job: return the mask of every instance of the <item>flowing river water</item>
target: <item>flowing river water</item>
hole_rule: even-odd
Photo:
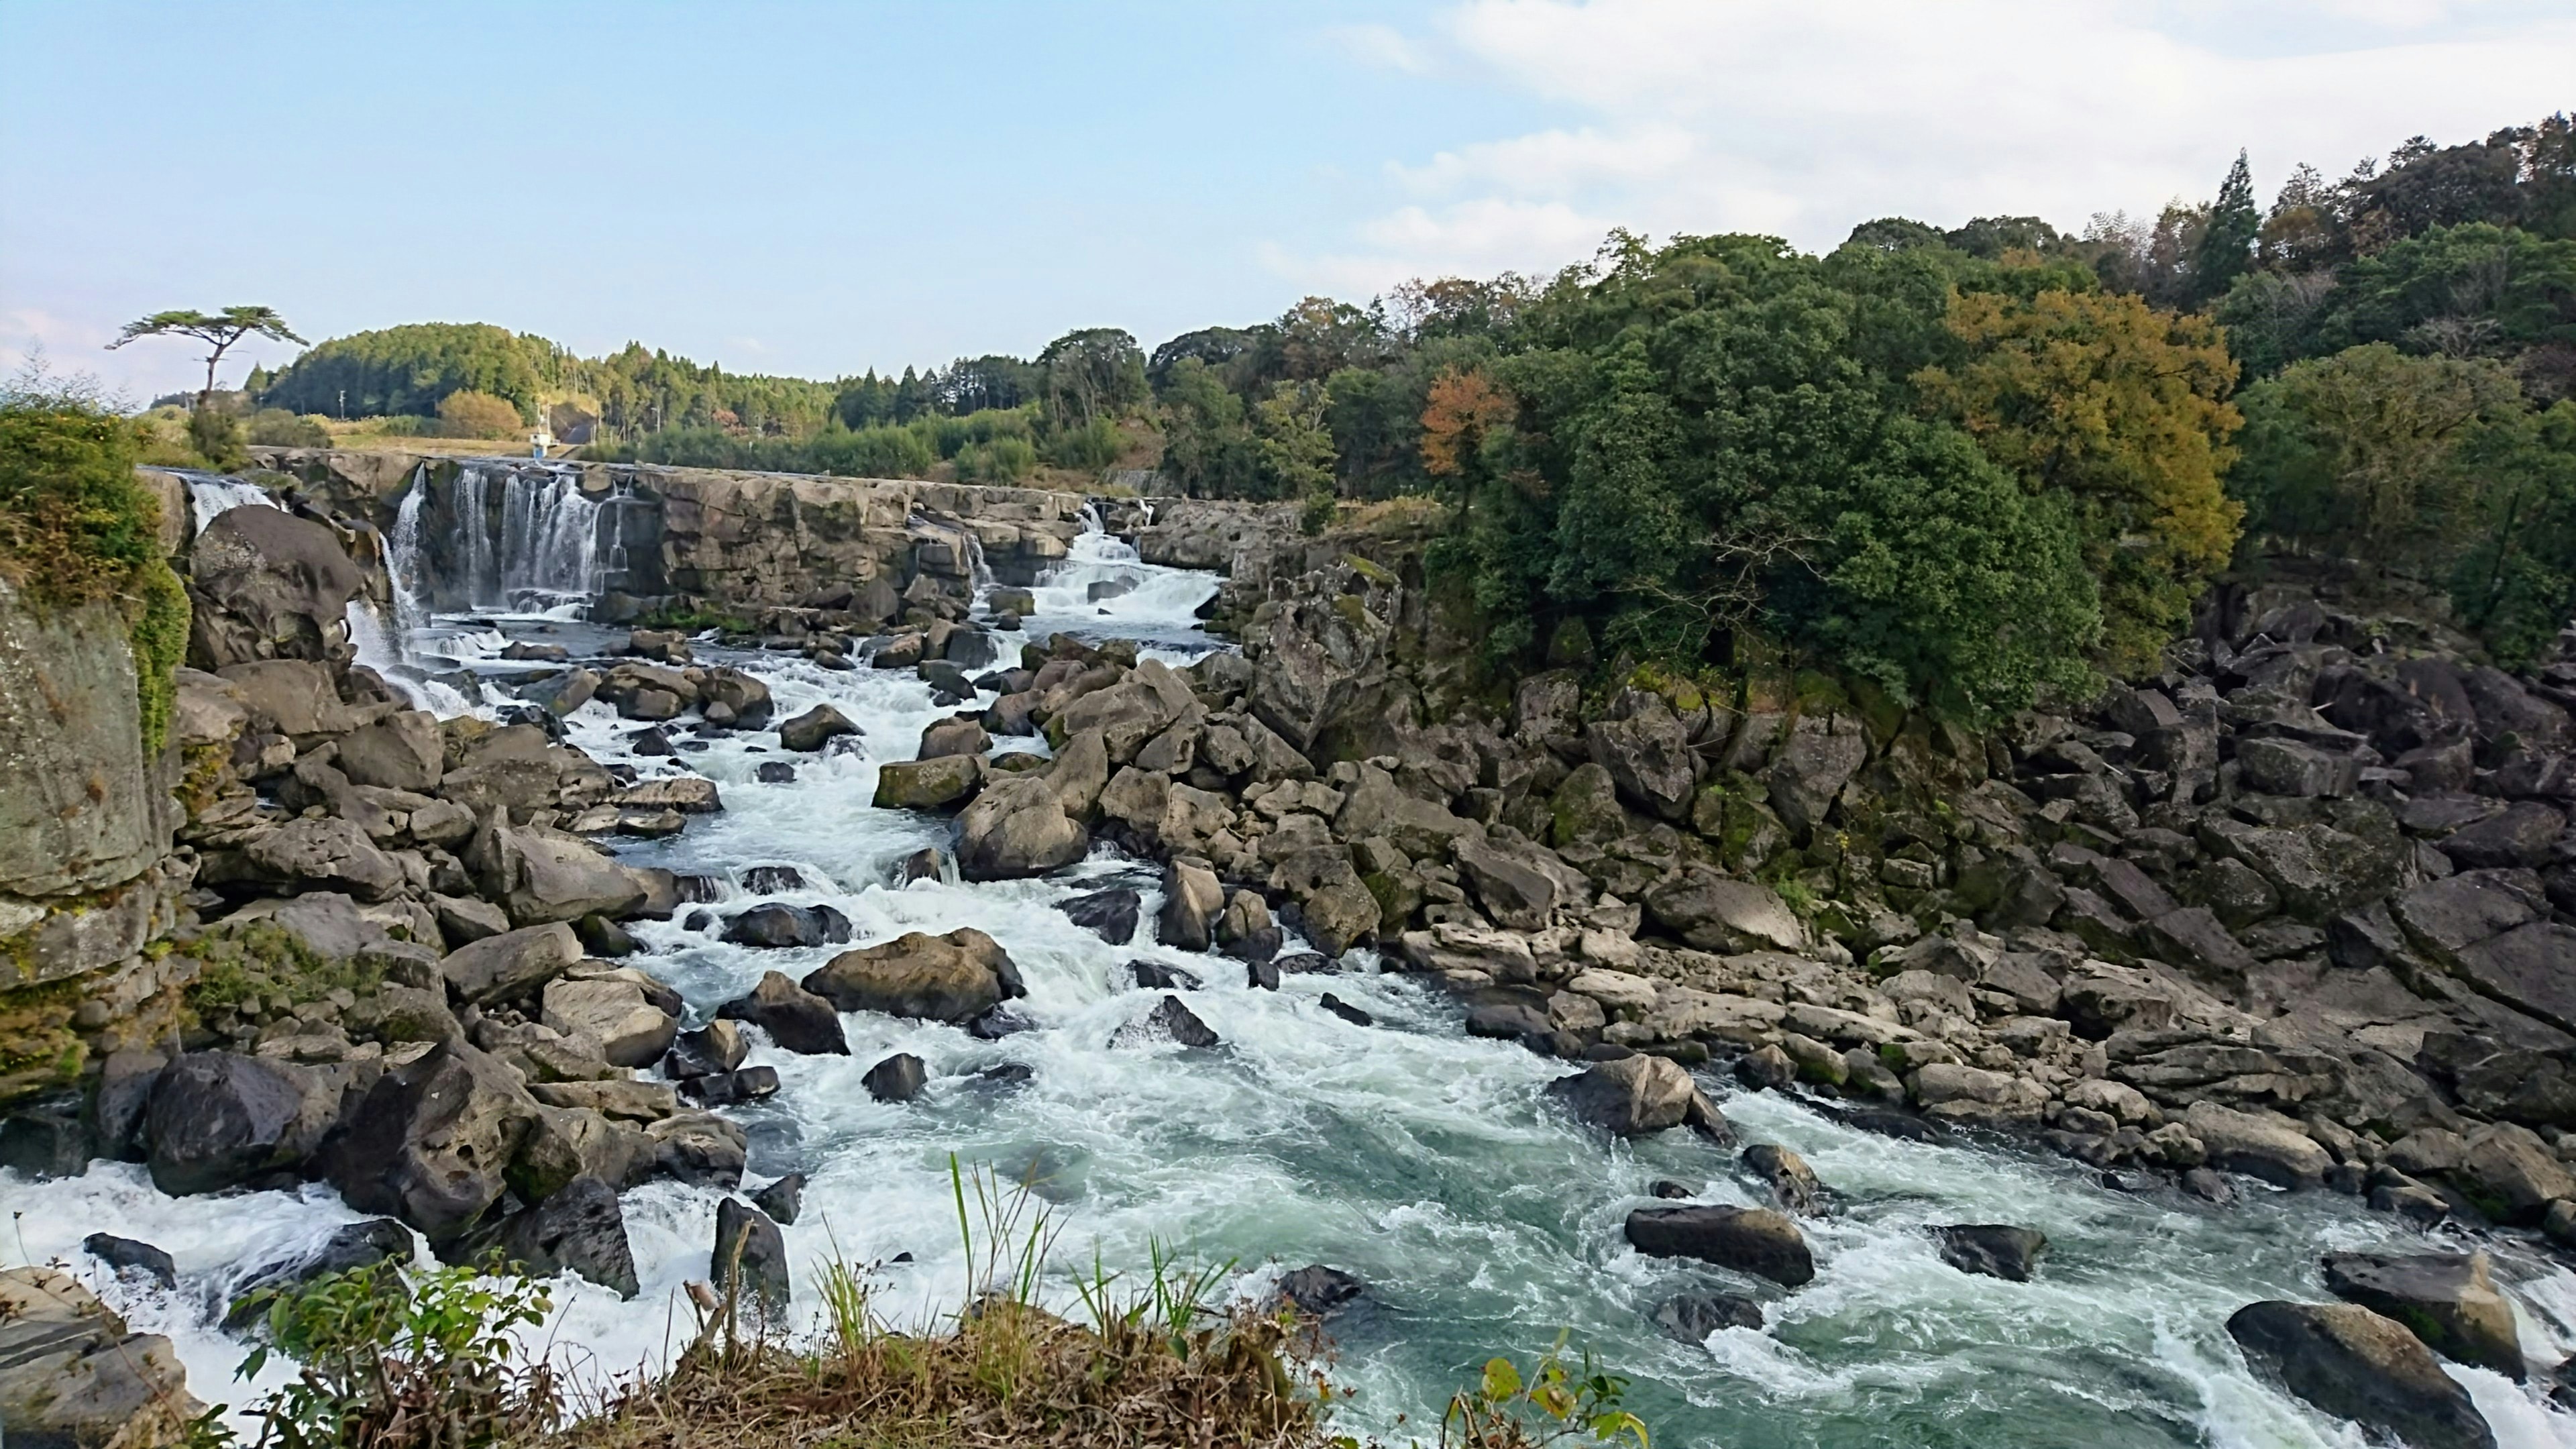
[[[1025,976],[1032,1030],[988,1043],[946,1026],[851,1014],[848,1058],[754,1050],[785,1082],[775,1099],[727,1110],[749,1130],[752,1185],[793,1170],[812,1179],[786,1240],[808,1326],[821,1264],[876,1264],[879,1308],[910,1323],[956,1307],[967,1277],[949,1161],[1028,1181],[1062,1231],[1056,1267],[1139,1268],[1158,1247],[1191,1263],[1230,1264],[1226,1292],[1257,1298],[1283,1270],[1323,1261],[1365,1279],[1367,1298],[1333,1318],[1334,1378],[1361,1391],[1337,1422],[1393,1444],[1436,1438],[1439,1408],[1487,1356],[1541,1351],[1563,1331],[1632,1383],[1628,1400],[1664,1446],[1776,1446],[2351,1446],[2360,1436],[2252,1378],[2222,1324],[2254,1298],[2321,1299],[2320,1253],[2436,1244],[2333,1193],[2276,1194],[2251,1181],[2234,1209],[2111,1189],[2078,1164],[1997,1144],[1932,1146],[1851,1130],[1794,1098],[1704,1079],[1743,1138],[1795,1147],[1835,1195],[1832,1215],[1806,1223],[1818,1275],[1796,1292],[1628,1249],[1620,1223],[1662,1177],[1727,1203],[1762,1201],[1731,1155],[1684,1132],[1615,1144],[1571,1125],[1542,1095],[1566,1065],[1462,1032],[1462,1011],[1438,990],[1355,951],[1337,974],[1287,975],[1276,993],[1247,988],[1240,964],[1152,943],[1157,871],[1108,852],[1041,882],[887,884],[896,860],[948,837],[948,821],[870,805],[879,763],[911,758],[921,728],[946,713],[908,671],[827,671],[797,656],[701,649],[701,661],[735,663],[769,682],[780,718],[829,702],[866,732],[848,752],[787,756],[768,731],[721,734],[666,760],[632,756],[629,725],[595,702],[569,721],[576,744],[648,776],[686,769],[719,781],[726,809],[669,841],[624,847],[625,858],[727,881],[716,918],[760,898],[834,905],[863,942],[972,925],[1002,942]],[[171,1200],[134,1165],[98,1163],[82,1178],[36,1184],[0,1177],[23,1255],[70,1261],[141,1328],[174,1337],[199,1397],[242,1405],[258,1391],[231,1378],[243,1348],[210,1327],[232,1279],[357,1217],[327,1188]],[[624,1212],[644,1292],[633,1302],[567,1277],[541,1341],[592,1380],[667,1363],[689,1336],[683,1283],[706,1276],[719,1192],[661,1182],[626,1194]],[[1192,618],[1215,578],[1140,564],[1123,544],[1093,533],[1044,587],[1030,629],[1138,639],[1169,660],[1215,648]],[[763,951],[724,943],[681,919],[637,925],[644,965],[686,995],[693,1025],[773,968],[798,977],[845,947]],[[2508,1243],[2496,1261],[2533,1356],[2545,1365],[2576,1346],[2576,1276]],[[2034,1283],[1966,1276],[1940,1261],[1928,1226],[1999,1221],[2042,1229],[2053,1247]],[[1188,1003],[1223,1040],[1215,1050],[1117,1041],[1159,996],[1134,987],[1128,961],[1181,965],[1207,981]],[[2498,1374],[2453,1366],[2507,1447],[2576,1444],[2576,1420]],[[1768,1324],[1679,1343],[1654,1327],[1651,1310],[1670,1294],[1710,1288],[1763,1299]],[[179,1264],[175,1293],[108,1278],[77,1247],[100,1229],[157,1243]],[[1057,902],[1112,883],[1146,892],[1137,943],[1113,946],[1064,917]],[[565,636],[581,626],[525,615],[424,629],[447,650],[482,654],[506,635]],[[919,1055],[932,1080],[915,1102],[874,1102],[860,1078],[895,1051]],[[753,866],[792,866],[804,885],[758,897],[739,883]],[[1375,1018],[1359,1027],[1320,1008],[1327,989]],[[759,783],[757,765],[793,761],[794,783]],[[1017,1085],[976,1075],[1005,1062],[1032,1069]],[[1088,585],[1113,578],[1137,587],[1094,603]]]

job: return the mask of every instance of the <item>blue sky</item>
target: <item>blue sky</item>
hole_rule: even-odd
[[[269,303],[311,338],[414,320],[488,320],[600,353],[633,338],[733,368],[824,376],[1038,346],[1073,326],[1123,325],[1149,346],[1189,327],[1262,319],[1312,291],[1358,300],[1409,275],[1551,269],[1583,258],[1613,224],[1656,234],[1754,229],[1827,248],[1862,218],[2035,212],[2073,230],[2098,213],[2208,195],[2240,145],[2266,194],[2301,159],[2335,174],[2419,131],[2450,142],[2576,104],[2576,7],[2537,0],[1595,0],[1260,4],[165,4],[0,0],[0,365],[37,346],[138,396],[189,385],[195,365],[178,342],[99,351],[121,321],[161,307]]]

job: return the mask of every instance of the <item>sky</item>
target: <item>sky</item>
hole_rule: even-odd
[[[1588,258],[1613,226],[1651,235],[1759,231],[1822,251],[1864,219],[1899,214],[1949,227],[1977,215],[2036,214],[2073,231],[2095,214],[2208,198],[2241,147],[2264,198],[2303,160],[2335,176],[2419,133],[2450,144],[2576,106],[2576,3],[2542,0],[1465,0],[1395,3],[585,3],[0,0],[0,370],[41,348],[56,371],[89,370],[133,399],[196,386],[203,362],[177,339],[102,351],[122,322],[163,308],[273,305],[309,340],[416,320],[489,321],[601,355],[632,339],[734,370],[831,377],[1000,351],[1027,355],[1074,327],[1124,326],[1148,348],[1187,329],[1271,318],[1310,293],[1359,301],[1411,276],[1547,273]],[[224,382],[298,349],[260,343],[228,356]]]

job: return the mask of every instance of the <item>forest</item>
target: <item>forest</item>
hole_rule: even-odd
[[[1971,721],[2153,669],[2203,587],[2223,570],[2262,553],[2349,559],[2442,588],[2500,659],[2529,658],[2576,612],[2576,129],[2563,114],[2457,146],[2417,138],[2335,180],[2301,165],[2263,206],[2242,156],[2207,202],[2171,202],[2152,218],[2106,213],[2071,235],[2033,217],[1983,217],[1949,231],[1899,217],[1866,222],[1822,256],[1761,236],[1610,237],[1594,259],[1551,276],[1413,281],[1363,305],[1310,297],[1270,322],[1192,331],[1147,351],[1124,330],[1076,330],[1027,359],[999,355],[828,383],[722,372],[634,344],[602,360],[492,326],[410,325],[323,342],[249,390],[271,410],[432,415],[462,392],[500,399],[526,419],[570,399],[601,424],[591,455],[640,461],[1008,482],[1055,470],[1159,469],[1162,487],[1200,496],[1300,502],[1316,528],[1344,501],[1422,495],[1442,505],[1435,579],[1482,615],[1496,662],[1556,657],[1721,666],[1758,640]]]

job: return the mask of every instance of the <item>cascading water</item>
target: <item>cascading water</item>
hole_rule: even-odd
[[[1084,529],[1071,543],[1065,560],[1049,568],[1031,591],[1037,610],[1023,625],[1034,639],[1059,631],[1085,638],[1121,637],[1173,648],[1182,655],[1204,652],[1210,643],[1197,629],[1197,610],[1216,594],[1218,585],[1213,573],[1143,563],[1135,547],[1108,532],[1097,509],[1087,503],[1079,516]]]
[[[454,487],[451,513],[456,520],[464,598],[470,608],[497,607],[500,594],[500,572],[491,537],[488,512],[491,475],[485,464],[463,464]]]
[[[426,463],[415,469],[414,479],[398,506],[394,526],[387,544],[387,566],[395,603],[396,621],[401,637],[406,639],[429,623],[430,609],[421,540],[421,520],[427,498]]]
[[[600,505],[582,493],[578,472],[519,470],[509,475],[505,483],[497,603],[518,612],[547,612],[585,607],[598,590],[598,526]]]
[[[774,1100],[725,1110],[749,1131],[752,1179],[807,1172],[803,1214],[783,1231],[803,1326],[820,1313],[808,1287],[826,1262],[876,1263],[877,1307],[900,1318],[953,1309],[963,1274],[948,1156],[1032,1183],[1065,1230],[1060,1265],[1134,1270],[1159,1246],[1193,1262],[1234,1262],[1233,1292],[1257,1299],[1284,1269],[1320,1260],[1359,1274],[1370,1294],[1334,1319],[1345,1431],[1409,1442],[1488,1355],[1542,1350],[1563,1328],[1621,1375],[1659,1444],[1771,1449],[1923,1445],[2356,1449],[2352,1432],[2254,1379],[2222,1329],[2227,1313],[2254,1297],[2322,1298],[2317,1257],[2326,1250],[2425,1247],[2415,1230],[2331,1192],[2267,1193],[2231,1210],[2113,1189],[2076,1163],[2001,1148],[1904,1142],[1855,1130],[1776,1092],[1731,1092],[1721,1104],[1744,1136],[1797,1149],[1835,1195],[1835,1211],[1806,1223],[1818,1276],[1792,1291],[1628,1249],[1619,1224],[1665,1178],[1721,1203],[1760,1201],[1724,1153],[1682,1133],[1612,1144],[1571,1125],[1544,1093],[1566,1065],[1463,1033],[1458,1005],[1421,979],[1384,973],[1361,951],[1336,975],[1287,975],[1276,992],[1249,988],[1240,963],[1155,942],[1159,875],[1105,850],[1061,877],[999,884],[885,883],[894,860],[949,838],[948,821],[872,806],[877,773],[947,712],[912,675],[705,649],[701,658],[748,669],[769,683],[780,719],[828,703],[864,729],[855,752],[793,757],[794,781],[759,777],[782,758],[765,730],[707,734],[698,754],[636,756],[632,726],[595,701],[567,721],[576,745],[649,778],[692,770],[720,782],[727,809],[627,858],[739,883],[754,865],[794,865],[804,883],[766,898],[835,906],[865,943],[970,925],[1000,940],[1026,978],[1028,1031],[990,1042],[939,1024],[851,1013],[848,1057],[753,1050],[785,1083]],[[70,1261],[141,1331],[171,1334],[199,1395],[245,1404],[291,1372],[280,1360],[247,1386],[228,1377],[244,1349],[211,1322],[240,1276],[359,1217],[325,1187],[172,1200],[137,1165],[101,1163],[77,1180],[0,1183],[32,1255]],[[705,1276],[720,1191],[661,1181],[623,1195],[624,1218],[643,1290],[632,1302],[565,1277],[553,1319],[527,1336],[592,1374],[668,1365],[687,1341],[684,1283]],[[1065,625],[1205,650],[1191,617],[1213,578],[1143,565],[1125,544],[1093,530],[1042,589]],[[633,959],[684,994],[693,1024],[773,970],[800,977],[843,948],[753,950],[682,914],[633,927],[649,953]],[[2509,1240],[2494,1240],[2497,1280],[2514,1299],[2526,1348],[2544,1364],[2576,1343],[2576,1278]],[[2052,1255],[2030,1284],[1967,1276],[1940,1261],[1930,1226],[2005,1221],[2045,1231]],[[1160,994],[1136,990],[1127,963],[1143,958],[1204,977],[1187,1001],[1224,1041],[1212,1050],[1111,1044]],[[2508,1449],[2569,1443],[2570,1419],[2496,1373],[2453,1366]],[[1673,1293],[1716,1289],[1762,1298],[1766,1323],[1680,1343],[1655,1329],[1650,1311]],[[103,1275],[77,1244],[101,1227],[169,1250],[182,1276],[174,1293]],[[1056,909],[1068,896],[1117,881],[1141,888],[1145,926],[1134,943],[1113,946]],[[862,1076],[896,1051],[921,1056],[932,1082],[912,1103],[877,1102]],[[1361,1027],[1320,1007],[1326,989],[1375,1019]],[[1095,604],[1087,585],[1114,576],[1138,587]],[[976,1075],[1015,1062],[1033,1073],[1015,1085]],[[1053,1307],[1080,1314],[1061,1278],[1043,1289]],[[715,915],[755,897],[733,884]]]
[[[279,507],[275,497],[259,484],[226,475],[189,470],[172,470],[178,472],[187,484],[196,533],[202,534],[215,518],[235,507],[248,506]]]

